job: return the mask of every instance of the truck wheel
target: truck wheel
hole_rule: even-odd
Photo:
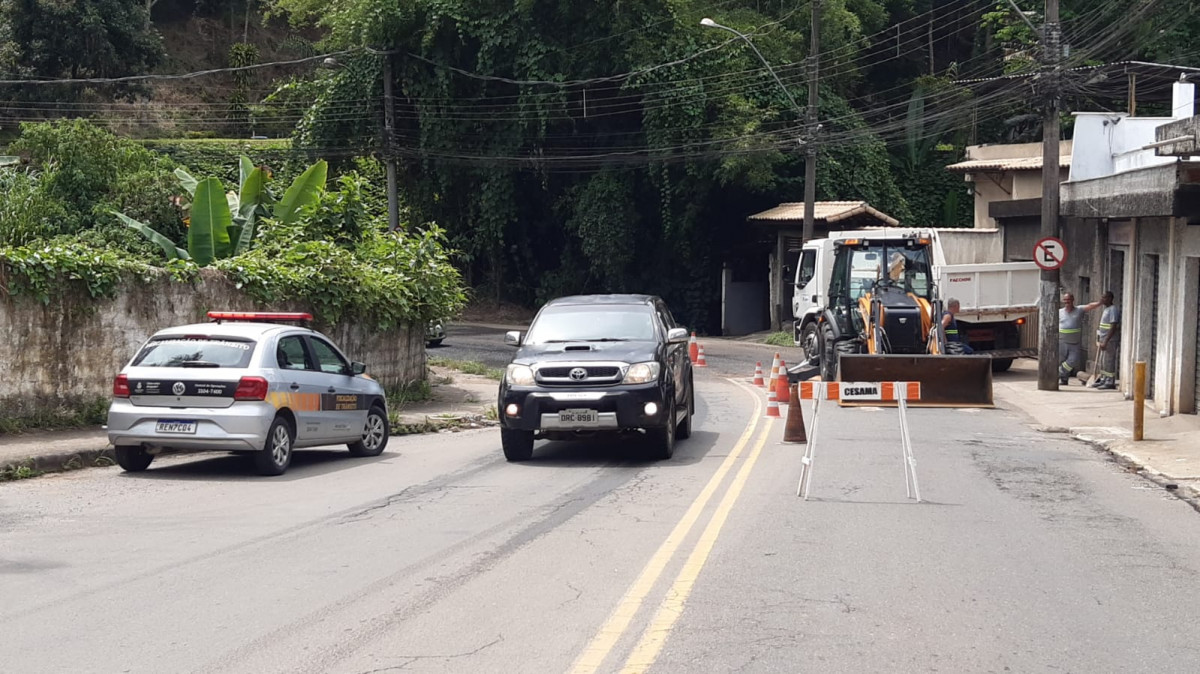
[[[820,367],[821,377],[823,381],[835,381],[837,377],[837,373],[838,365],[837,361],[838,355],[835,344],[832,330],[828,325],[824,325],[821,330],[820,351]]]
[[[116,460],[119,466],[124,470],[128,472],[140,472],[146,470],[153,460],[154,456],[148,453],[143,447],[136,446],[134,447],[116,447],[115,452]]]
[[[519,462],[529,460],[532,456],[534,441],[534,432],[528,431],[501,428],[502,449],[508,462]]]
[[[1009,358],[1010,359],[992,359],[991,366],[992,371],[997,373],[1008,371],[1013,363],[1013,359]]]
[[[820,359],[821,339],[820,332],[816,323],[811,321],[803,327],[800,339],[800,345],[803,349],[806,360],[810,362]]]

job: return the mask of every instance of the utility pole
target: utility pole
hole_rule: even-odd
[[[389,231],[395,231],[399,228],[398,207],[397,174],[395,151],[395,126],[392,59],[395,52],[390,49],[384,53],[383,70],[384,114],[384,157],[386,168]]]
[[[1045,0],[1045,19],[1042,30],[1043,63],[1041,72],[1042,90],[1044,96],[1042,189],[1041,212],[1041,237],[1059,237],[1060,184],[1059,180],[1060,120],[1059,112],[1061,85],[1059,69],[1060,49],[1059,0]],[[1058,324],[1060,274],[1058,270],[1042,270],[1040,278],[1038,390],[1058,390],[1059,341]]]
[[[806,115],[805,147],[806,151],[805,168],[805,198],[802,244],[812,239],[814,235],[816,180],[818,117],[819,42],[820,28],[821,0],[812,0],[811,11],[811,42],[808,60],[808,101]]]

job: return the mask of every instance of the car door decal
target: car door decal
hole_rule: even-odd
[[[322,407],[321,394],[313,393],[282,392],[277,391],[268,394],[267,401],[274,406],[277,410],[285,408],[300,411],[320,411]]]

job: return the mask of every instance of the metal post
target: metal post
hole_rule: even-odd
[[[1043,145],[1041,231],[1042,237],[1059,237],[1059,161],[1060,120],[1059,115],[1059,0],[1046,0],[1046,18],[1043,27],[1043,65],[1041,74],[1045,105],[1043,123]],[[1058,390],[1059,337],[1057,328],[1059,304],[1059,270],[1043,270],[1041,274],[1039,310],[1039,355],[1038,390]]]
[[[1144,422],[1146,379],[1146,361],[1136,361],[1134,368],[1134,393],[1133,397],[1134,407],[1134,418],[1133,441],[1142,441],[1144,437]]]
[[[805,137],[806,149],[803,235],[801,245],[814,237],[815,203],[816,194],[817,126],[819,95],[819,48],[821,0],[812,0],[811,41],[809,59],[809,85]]]
[[[394,140],[395,132],[395,122],[394,111],[392,53],[390,50],[384,55],[383,68],[384,116],[384,145],[383,152],[386,168],[389,231],[396,231],[399,226],[398,208],[397,175]]]
[[[804,455],[801,460],[801,473],[796,495],[807,501],[811,477],[812,467],[819,420],[818,414],[821,400],[823,396],[823,391],[815,393],[812,411],[812,422]],[[820,385],[824,387],[824,382]]]

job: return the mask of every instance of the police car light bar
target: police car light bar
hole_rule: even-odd
[[[211,311],[206,313],[210,320],[218,322],[223,321],[270,322],[310,322],[314,319],[311,313],[289,312],[223,312]]]

